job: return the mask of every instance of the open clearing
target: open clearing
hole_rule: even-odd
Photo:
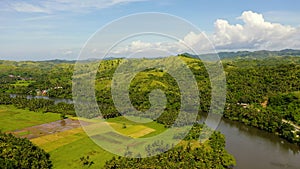
[[[87,122],[83,122],[82,120],[81,124],[78,120],[74,119],[62,119],[64,120],[60,120],[52,122],[39,125],[25,128],[20,130],[13,131],[13,134],[21,137],[31,139],[47,135],[55,133],[59,133],[65,131],[80,127],[82,125],[87,125],[91,123]]]
[[[55,121],[60,120],[60,116],[59,114],[51,113],[46,113],[29,111],[29,110],[18,109],[11,105],[0,105],[0,128],[3,132],[12,131],[19,129],[21,129],[32,126],[38,125]]]
[[[97,169],[102,168],[107,160],[110,160],[114,155],[104,150],[93,142],[90,138],[86,136],[86,137],[83,138],[62,146],[50,152],[51,159],[53,163],[53,168],[61,169],[70,168],[84,168],[84,167],[80,162],[80,157],[84,157],[89,156],[90,160],[91,160],[95,163],[90,167],[88,168],[93,169],[93,168]]]
[[[135,138],[144,136],[145,135],[155,131],[155,129],[150,128],[143,125],[126,125],[126,128],[123,128],[123,124],[117,123],[110,123],[108,124],[114,128],[114,129],[120,133],[124,134],[125,135],[130,136]]]
[[[0,105],[0,124],[3,132],[11,132],[19,137],[25,137],[30,139],[36,145],[42,148],[46,151],[50,153],[54,168],[84,168],[84,167],[80,160],[81,157],[88,157],[95,163],[90,168],[99,168],[103,167],[106,161],[111,159],[115,155],[108,152],[93,142],[81,127],[77,118],[70,117],[69,119],[61,120],[59,114],[51,113],[34,112],[26,110],[18,109],[13,106]],[[94,137],[103,137],[103,139],[109,139],[114,138],[114,141],[120,141],[127,138],[127,136],[135,138],[142,137],[150,137],[159,134],[166,130],[164,126],[155,122],[143,123],[137,123],[129,120],[123,117],[117,117],[105,121],[97,119],[87,119],[79,118],[82,124],[91,129],[97,129]],[[106,125],[108,124],[116,131],[121,134],[118,138],[114,137],[116,133],[109,131],[102,130],[102,125]],[[123,128],[125,124],[127,128]]]
[[[49,152],[59,147],[66,145],[82,138],[87,137],[87,136],[81,128],[75,128],[77,129],[73,129],[65,131],[58,133],[53,134],[31,139],[32,142],[42,148],[46,151]]]
[[[50,153],[54,168],[83,168],[83,165],[81,164],[80,157],[84,157],[88,156],[95,163],[89,168],[99,168],[103,167],[106,161],[111,159],[115,155],[110,153],[103,149],[92,141],[82,128],[79,127],[68,130],[31,139],[32,142],[42,148],[46,151]],[[93,135],[96,139],[100,139],[104,141],[114,141],[112,142],[122,141],[122,139],[126,139],[126,136],[135,137],[146,137],[146,136],[159,134],[165,130],[164,126],[155,122],[145,123],[146,124],[132,122],[123,117],[116,117],[118,118],[109,119],[105,124],[109,124],[113,128],[119,133],[127,136],[120,135],[121,138],[114,140],[108,140],[116,137],[114,132],[100,130]],[[97,123],[97,120],[89,120],[85,120],[90,123],[90,124],[85,127],[89,128],[94,129],[98,129],[105,123]],[[86,119],[80,118],[81,122]],[[122,128],[125,123],[126,128]]]
[[[122,116],[118,116],[120,117],[112,118],[107,120],[108,123],[115,123],[120,125],[112,125],[113,128],[117,131],[123,134],[129,134],[129,135],[134,133],[137,134],[136,136],[141,137],[149,137],[160,134],[161,133],[165,131],[167,129],[164,127],[165,126],[154,121],[147,123],[138,123],[131,121],[127,119]],[[131,133],[129,133],[130,131],[136,129],[134,128],[130,128],[130,126],[143,126],[145,127],[140,127],[138,131],[135,131]],[[124,123],[126,126],[126,128],[129,128],[129,131],[127,131],[122,128],[123,126]],[[154,129],[154,131],[150,131],[144,130],[148,128],[148,130]],[[136,133],[141,132],[138,134]],[[135,137],[135,135],[134,136],[131,137]],[[143,130],[145,131],[142,131]],[[146,133],[143,133],[144,132]]]

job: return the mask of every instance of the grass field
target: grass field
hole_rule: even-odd
[[[53,113],[49,113],[33,112],[28,110],[18,109],[13,106],[9,105],[0,105],[0,129],[4,132],[9,131],[13,131],[19,129],[23,129],[23,128],[37,125],[52,122],[58,120],[60,120],[60,115],[58,114]]]
[[[116,155],[105,150],[95,143],[93,141],[85,132],[81,127],[68,130],[31,139],[32,142],[46,151],[50,153],[50,156],[54,169],[77,168],[85,168],[96,169],[101,168],[106,164],[104,163]],[[146,123],[138,123],[129,120],[122,116],[104,121],[100,119],[87,119],[79,118],[79,119],[90,123],[86,128],[97,129],[97,132],[92,137],[98,138],[98,140],[108,141],[110,143],[121,142],[129,138],[125,136],[136,138],[141,137],[150,137],[164,132],[166,129],[163,125],[153,121]],[[9,131],[47,123],[61,119],[59,114],[48,113],[44,114],[39,112],[33,112],[26,110],[21,110],[11,106],[0,106],[0,116],[1,114],[0,125],[4,131]],[[84,166],[81,160],[82,157],[89,157],[89,161],[93,161],[94,164],[89,167],[88,166]],[[109,124],[115,131],[127,136],[117,135],[116,133],[100,128],[107,124]],[[149,119],[143,119],[139,118],[135,120],[149,121]],[[191,146],[198,146],[196,143]],[[75,117],[69,117],[71,118],[78,119]],[[133,120],[135,117],[131,117]],[[184,142],[180,143],[184,145]],[[132,146],[138,146],[137,144]]]
[[[87,137],[87,136],[82,129],[83,128],[75,128],[77,129],[73,129],[65,131],[58,133],[53,134],[31,139],[32,142],[45,150],[45,151],[50,152],[60,147],[68,144],[83,138]]]
[[[90,158],[94,163],[90,168],[102,168],[107,160],[110,160],[114,155],[104,150],[97,145],[88,137],[83,138],[75,141],[69,144],[60,147],[50,152],[52,163],[53,161],[54,168],[60,169],[71,168],[84,168],[80,161],[80,158],[83,157],[89,156]]]
[[[153,121],[154,122],[144,123],[138,123],[131,121],[121,116],[118,117],[109,119],[106,122],[118,124],[116,125],[112,125],[113,128],[117,131],[121,133],[126,135],[129,134],[129,135],[133,133],[139,132],[143,132],[142,129],[143,131],[148,133],[146,133],[137,137],[150,137],[161,133],[165,131],[166,129],[163,125]],[[123,127],[123,123],[124,125],[125,123],[127,131],[121,127]],[[131,131],[137,129],[135,128],[136,127],[141,129],[137,131]],[[147,132],[146,130],[150,130],[153,129],[150,133],[149,131]],[[134,128],[130,128],[132,127],[130,126],[136,126]],[[141,127],[142,126],[144,127]],[[128,128],[130,129],[127,129]]]
[[[34,81],[20,80],[19,80],[14,84],[11,85],[16,86],[21,86],[26,87],[30,85],[30,84],[36,82]]]
[[[124,134],[125,135],[130,136],[135,138],[140,137],[155,131],[155,129],[150,128],[143,125],[126,125],[126,128],[123,128],[123,124],[117,123],[109,123],[114,129],[120,133]]]
[[[89,156],[90,160],[95,163],[89,168],[99,168],[103,167],[106,161],[111,159],[115,155],[108,152],[103,149],[94,143],[87,135],[82,128],[77,128],[75,129],[69,130],[33,139],[31,141],[35,144],[42,148],[46,151],[50,153],[54,168],[60,169],[67,168],[84,168],[80,160],[81,157],[85,157]],[[116,131],[125,135],[133,137],[145,137],[158,134],[165,130],[164,126],[155,122],[145,123],[137,123],[130,121],[123,117],[118,117],[107,120],[107,123],[113,127]],[[113,132],[106,131],[102,131],[104,135],[98,135],[105,139],[109,139]],[[94,127],[101,127],[101,124],[95,124]],[[97,120],[86,120],[92,122],[97,122]],[[125,123],[126,128],[122,128]],[[93,124],[89,126],[93,127]]]
[[[89,159],[95,163],[88,168],[99,168],[103,167],[106,161],[111,159],[115,155],[106,151],[92,141],[82,128],[75,128],[70,130],[43,136],[37,138],[31,139],[34,144],[42,148],[46,151],[50,153],[54,168],[60,169],[69,168],[83,168],[88,166],[84,166],[79,158],[89,156]],[[60,114],[48,113],[34,112],[22,109],[18,109],[13,106],[0,105],[0,125],[3,131],[12,131],[16,130],[60,120]],[[129,120],[123,117],[118,117],[107,120],[105,124],[108,124],[121,134],[136,138],[139,137],[149,137],[156,135],[165,131],[165,127],[162,125],[155,122],[143,123],[137,123]],[[93,127],[101,128],[101,124],[99,119],[89,120],[80,118],[80,120],[86,120],[86,122],[95,123],[88,126]],[[103,135],[98,135],[108,140],[115,133],[107,131],[102,131]],[[121,137],[120,140],[113,140],[116,141],[122,141]],[[20,133],[25,135],[29,133]],[[127,128],[123,128],[125,124]]]
[[[42,148],[46,151],[50,153],[52,163],[54,168],[60,169],[69,168],[84,168],[83,164],[81,164],[80,158],[89,156],[89,157],[94,163],[90,168],[100,168],[104,165],[107,160],[111,159],[114,155],[104,150],[93,142],[85,133],[82,128],[74,129],[62,132],[41,137],[30,140],[35,144]]]

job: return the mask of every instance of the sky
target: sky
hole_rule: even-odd
[[[183,34],[175,40],[167,40],[163,38],[155,38],[148,35],[143,37],[129,39],[112,51],[111,55],[129,55],[143,49],[158,49],[174,54],[186,51],[179,44],[183,43],[189,46],[193,46],[198,43],[204,43],[209,40],[217,52],[222,51],[255,50],[279,50],[289,48],[296,49],[300,49],[300,1],[296,0],[249,0],[245,1],[241,0],[190,0],[190,1],[178,0],[77,0],[0,0],[0,60],[42,60],[59,59],[74,60],[78,58],[80,52],[87,42],[97,31],[122,17],[138,13],[153,12],[170,14],[184,19],[202,31],[201,32],[191,31]],[[159,22],[166,29],[175,32],[181,32],[180,28],[175,25],[168,22]],[[150,21],[141,18],[137,18],[133,21],[140,24],[145,24]],[[111,36],[117,36],[118,32],[114,34],[107,34],[107,40]],[[99,55],[103,54],[103,50],[108,47],[103,45],[101,49],[102,53],[96,53]],[[98,39],[98,44],[106,44],[105,42]],[[128,27],[124,27],[128,32],[133,31]],[[125,31],[120,28],[120,32],[127,32]],[[157,21],[163,21],[158,18]],[[119,39],[115,37],[111,39]]]

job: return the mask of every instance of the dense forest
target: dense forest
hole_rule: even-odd
[[[52,167],[52,164],[50,160],[50,155],[40,148],[32,144],[28,139],[18,138],[17,138],[11,134],[5,134],[1,132],[0,135],[0,168],[11,169],[17,168],[20,169],[26,169],[30,168],[35,169],[47,169]]]

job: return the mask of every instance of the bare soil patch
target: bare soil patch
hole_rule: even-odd
[[[91,124],[90,122],[86,122],[73,119],[68,118],[70,119],[66,119],[55,121],[56,122],[47,123],[35,126],[25,128],[20,130],[16,130],[10,133],[20,137],[25,138],[31,139],[47,135],[57,133],[64,131],[69,130],[76,128],[81,127],[81,125],[87,125]]]

